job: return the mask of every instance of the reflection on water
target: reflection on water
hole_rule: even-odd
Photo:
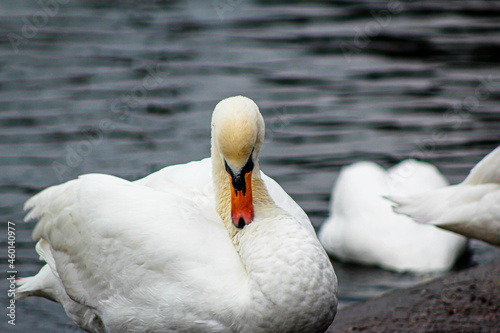
[[[262,169],[277,180],[306,211],[317,228],[327,216],[330,190],[341,166],[360,160],[372,160],[387,167],[407,157],[416,157],[437,165],[453,184],[462,180],[470,168],[500,142],[500,32],[500,7],[495,1],[333,1],[326,3],[271,1],[157,1],[146,4],[135,1],[59,1],[57,7],[45,8],[40,1],[3,2],[0,23],[0,147],[1,221],[17,221],[17,265],[20,277],[33,274],[41,267],[30,240],[32,224],[21,224],[23,202],[40,189],[91,172],[109,173],[128,179],[139,178],[166,165],[200,159],[209,155],[210,114],[218,99],[243,93],[258,102],[267,122],[267,138],[262,153]],[[388,289],[410,285],[432,277],[390,273],[374,268],[357,267],[333,262],[339,276],[341,305],[377,295]],[[1,330],[49,332],[77,332],[58,305],[37,298],[18,303],[18,321],[15,328],[1,320]],[[479,242],[473,242],[470,261],[476,263],[500,256],[499,251]],[[6,225],[2,226],[2,247],[6,247]]]

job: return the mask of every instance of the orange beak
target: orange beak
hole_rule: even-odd
[[[244,174],[244,178],[245,186],[243,190],[236,191],[233,186],[233,182],[230,182],[231,186],[231,215],[233,223],[237,228],[242,228],[247,225],[251,223],[253,218],[254,213],[253,209],[252,192],[252,173],[251,171]]]

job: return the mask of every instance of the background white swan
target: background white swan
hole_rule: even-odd
[[[419,222],[430,224],[473,238],[480,239],[493,245],[500,246],[500,147],[497,147],[477,164],[462,183],[416,195],[407,196],[393,195],[388,197],[399,206],[395,208],[396,212],[410,216]]]
[[[357,162],[342,169],[333,188],[330,206],[330,216],[319,231],[319,238],[327,252],[343,261],[379,266],[383,268],[398,271],[410,271],[421,272],[449,270],[465,247],[467,239],[431,226],[418,224],[405,216],[395,214],[392,210],[391,203],[382,196],[392,194],[407,195],[442,187],[448,185],[447,181],[435,167],[427,163],[411,160],[406,160],[387,170],[372,162]]]
[[[133,183],[110,175],[90,174],[45,190],[28,201],[26,207],[31,210],[26,219],[40,218],[32,236],[38,240],[37,251],[47,263],[35,277],[21,279],[18,291],[20,297],[35,295],[45,297],[61,303],[69,317],[82,328],[91,332],[324,332],[336,314],[337,284],[335,273],[306,215],[278,184],[259,171],[258,156],[264,137],[264,122],[258,108],[252,100],[239,96],[223,100],[215,108],[212,120],[212,158],[166,168]]]

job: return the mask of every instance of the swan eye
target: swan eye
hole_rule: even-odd
[[[244,175],[249,172],[253,171],[254,165],[253,159],[252,158],[254,149],[252,152],[249,157],[248,161],[246,163],[243,167],[241,171],[241,174]]]

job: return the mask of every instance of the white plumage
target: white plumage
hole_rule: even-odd
[[[263,140],[264,123],[256,105],[250,99],[241,96],[222,100],[215,109],[212,124],[212,158],[165,168],[133,183],[110,175],[90,174],[57,186],[50,187],[28,201],[25,207],[31,210],[26,219],[40,218],[32,236],[38,240],[37,251],[47,263],[36,276],[20,280],[19,297],[35,295],[55,300],[62,304],[69,317],[84,330],[96,332],[323,332],[334,319],[337,301],[337,281],[329,259],[322,248],[306,215],[278,184],[259,171],[257,155]],[[236,175],[247,160],[254,163],[251,181],[254,213],[253,220],[242,229],[235,228],[230,197],[233,189],[229,174],[223,167],[224,162]]]
[[[358,162],[343,168],[338,177],[332,193],[329,217],[320,230],[319,237],[327,252],[343,261],[379,266],[388,270],[422,272],[449,270],[465,248],[466,238],[433,227],[416,223],[406,216],[398,215],[392,211],[391,203],[382,197],[389,195],[406,195],[423,192],[448,185],[447,181],[435,167],[427,163],[411,160],[405,160],[387,171],[374,162]]]
[[[497,147],[477,164],[462,183],[411,196],[393,195],[388,198],[398,205],[395,209],[396,212],[407,215],[422,223],[435,225],[443,229],[450,230],[470,238],[475,238],[500,247],[500,147]]]

